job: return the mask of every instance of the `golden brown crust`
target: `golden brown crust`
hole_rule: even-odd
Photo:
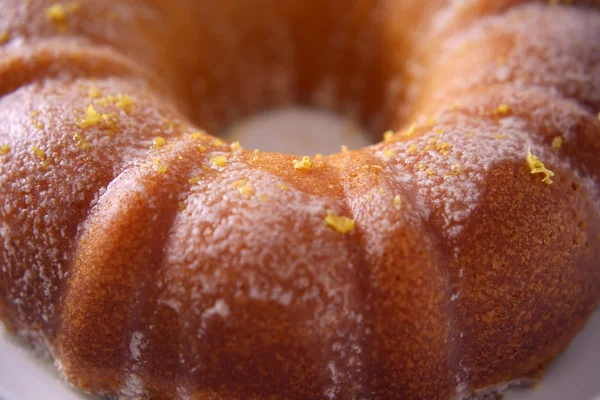
[[[78,1],[74,3],[4,0],[0,17],[0,304],[0,319],[11,331],[52,355],[67,381],[88,391],[122,399],[412,398],[435,399],[462,398],[477,390],[539,374],[584,325],[600,298],[599,112],[600,108],[600,13],[587,2],[553,5],[512,0],[451,2],[331,0],[317,7],[317,1],[216,1]],[[206,133],[256,109],[296,100],[352,114],[376,131],[397,130],[383,142],[360,151],[315,158],[256,152],[225,143]]]

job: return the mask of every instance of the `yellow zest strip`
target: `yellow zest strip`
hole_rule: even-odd
[[[328,210],[328,214],[325,220],[328,226],[340,233],[345,234],[354,230],[355,222],[353,219],[347,217],[335,215],[331,210]]]
[[[300,170],[305,170],[307,171],[311,170],[312,166],[312,162],[311,162],[309,157],[308,156],[304,156],[301,161],[296,160],[293,160],[293,165],[295,169]]]
[[[551,179],[555,174],[550,170],[545,167],[544,163],[531,153],[531,149],[529,147],[527,157],[527,163],[530,169],[531,174],[543,173],[546,176],[542,180],[542,182],[548,184],[552,184],[553,182]]]

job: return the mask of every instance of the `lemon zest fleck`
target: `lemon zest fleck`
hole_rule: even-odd
[[[64,25],[66,21],[67,12],[62,4],[56,3],[48,7],[46,11],[46,18],[55,24],[60,27]]]
[[[354,230],[355,225],[355,221],[352,219],[347,217],[335,215],[331,210],[327,210],[327,217],[324,219],[328,226],[332,228],[338,232],[344,234],[348,233]]]
[[[84,150],[89,148],[90,146],[90,144],[83,135],[84,134],[79,133],[75,133],[73,137],[73,140],[79,148],[84,149]]]
[[[78,122],[78,125],[83,129],[100,124],[103,120],[103,116],[97,112],[91,103],[87,108],[85,112],[85,117]]]
[[[426,166],[420,163],[419,163],[415,166],[420,170],[425,172],[430,176],[436,175],[435,174],[435,172]]]
[[[457,176],[461,174],[462,172],[461,165],[459,164],[453,164],[452,167],[452,171],[450,172],[445,173],[446,176]]]
[[[251,185],[247,184],[247,180],[243,179],[237,181],[233,183],[233,187],[239,190],[240,193],[244,195],[249,196],[253,195],[255,192],[255,190]]]
[[[505,116],[511,113],[511,108],[508,104],[502,103],[496,108],[495,113],[496,115],[501,116]]]
[[[161,160],[158,158],[153,158],[153,160],[152,160],[156,171],[162,174],[166,173],[166,172],[168,168],[166,165],[162,164]]]
[[[218,156],[214,156],[210,158],[210,162],[214,165],[220,167],[225,167],[227,164],[227,157],[225,156],[220,155]]]
[[[152,148],[157,149],[159,149],[165,146],[166,144],[166,140],[164,137],[158,136],[153,139],[153,143]]]
[[[386,131],[383,135],[384,142],[389,142],[393,140],[394,132],[392,131]]]
[[[112,104],[121,109],[127,113],[129,113],[135,104],[135,100],[131,96],[127,94],[122,94],[120,93],[116,95],[108,95],[101,98],[97,100],[99,105],[106,106]],[[173,129],[173,123],[166,118],[163,122],[164,124],[169,126],[169,128]]]
[[[293,165],[295,169],[299,170],[303,170],[310,171],[312,167],[312,162],[311,162],[309,157],[308,156],[304,156],[300,161],[296,160],[293,160]]]
[[[115,103],[115,106],[123,110],[127,113],[130,112],[135,103],[134,99],[132,98],[127,94],[117,94],[117,99]]]
[[[39,121],[37,117],[40,115],[40,111],[38,110],[34,110],[31,114],[31,122],[34,127],[41,130],[42,129],[44,128],[44,124],[40,122]]]
[[[390,160],[395,154],[395,153],[392,149],[386,148],[383,153],[385,161],[386,160]]]
[[[557,136],[553,138],[551,146],[556,149],[560,149],[562,147],[563,143],[563,139],[561,136]]]
[[[452,147],[449,143],[445,142],[438,142],[440,143],[436,143],[436,149],[444,156],[446,156]]]
[[[79,4],[73,2],[65,6],[59,3],[53,4],[46,9],[46,16],[47,20],[51,22],[58,28],[59,32],[65,32],[68,27],[67,22],[67,18],[68,14],[77,12],[79,8]]]
[[[37,156],[40,160],[44,161],[48,158],[47,157],[46,153],[42,149],[35,145],[34,144],[31,148],[31,149],[35,156]]]
[[[531,174],[543,173],[545,176],[542,180],[542,182],[547,184],[551,184],[554,182],[550,179],[555,175],[553,171],[550,170],[545,167],[544,163],[531,153],[531,148],[528,149],[527,157],[526,161],[530,169]]]
[[[400,196],[398,195],[397,194],[394,198],[393,202],[394,206],[396,209],[400,209],[402,204],[402,200]]]

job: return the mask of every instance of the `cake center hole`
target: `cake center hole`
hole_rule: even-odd
[[[247,149],[258,149],[269,152],[279,152],[298,155],[313,155],[317,153],[328,154],[339,152],[343,144],[351,150],[359,149],[371,143],[364,129],[357,123],[346,117],[325,110],[309,107],[296,106],[277,109],[254,114],[235,123],[221,135],[227,141],[238,141]]]

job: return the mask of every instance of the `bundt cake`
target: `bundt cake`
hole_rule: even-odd
[[[600,16],[597,1],[448,0],[64,0],[0,0],[0,318],[8,330],[51,358],[68,382],[88,392],[119,399],[461,399],[521,381],[535,379],[582,328],[600,300]],[[372,147],[320,157],[250,151],[208,135],[255,111],[287,104],[305,104],[355,117],[374,134]]]

